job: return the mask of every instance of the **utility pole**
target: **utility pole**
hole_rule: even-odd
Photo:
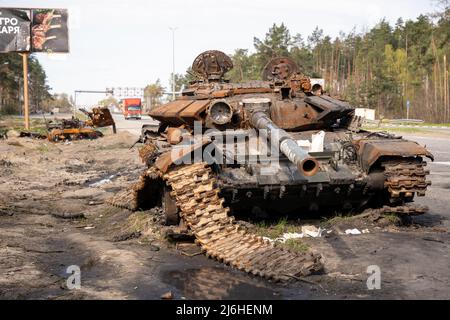
[[[176,27],[169,27],[169,28],[172,32],[172,49],[173,53],[172,66],[172,99],[175,100],[175,30],[179,28]]]
[[[24,114],[25,128],[26,130],[30,130],[29,108],[28,89],[28,59],[29,53],[22,53],[21,56],[22,56],[23,64],[23,85],[24,105]]]

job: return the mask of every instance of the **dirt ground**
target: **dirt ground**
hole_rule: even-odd
[[[396,226],[393,221],[375,222],[366,218],[338,218],[324,223],[323,219],[306,222],[332,231],[319,238],[301,239],[309,248],[322,254],[326,273],[309,277],[306,281],[278,284],[250,276],[204,257],[194,245],[175,246],[164,239],[165,228],[161,223],[161,213],[157,210],[133,213],[107,205],[106,200],[135,181],[143,169],[136,148],[129,149],[137,137],[123,130],[116,135],[108,134],[99,140],[54,144],[46,141],[11,137],[0,142],[0,299],[159,299],[165,293],[172,292],[175,299],[295,299],[390,298],[395,299],[412,298],[439,299],[450,298],[450,242],[448,206],[450,199],[442,187],[432,187],[427,198],[419,201],[434,207],[429,213],[415,219],[411,226]],[[368,290],[366,284],[368,265],[378,265],[381,270],[381,290]],[[81,289],[69,290],[66,284],[67,269],[71,264],[81,267]],[[353,228],[367,229],[368,233],[357,235],[346,235],[344,229]]]

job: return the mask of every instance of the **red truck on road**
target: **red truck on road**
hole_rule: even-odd
[[[141,99],[137,98],[126,98],[128,99],[123,99],[122,103],[123,105],[123,113],[126,120],[133,118],[137,119],[141,119],[142,115],[142,106]]]

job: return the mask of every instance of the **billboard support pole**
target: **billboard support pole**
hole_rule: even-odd
[[[28,85],[28,61],[29,53],[24,53],[20,55],[22,55],[23,65],[23,84],[24,104],[24,114],[25,128],[26,130],[30,130],[29,108]]]

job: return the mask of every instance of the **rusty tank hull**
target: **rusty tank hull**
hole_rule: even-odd
[[[118,133],[117,132],[115,122],[109,109],[105,107],[94,107],[91,112],[88,111],[84,109],[78,109],[86,115],[89,119],[90,120],[86,121],[86,126],[90,126],[95,128],[111,126],[114,134]]]
[[[104,127],[111,126],[114,134],[116,133],[116,126],[111,113],[108,108],[98,107],[94,107],[91,112],[84,109],[78,109],[82,112],[89,118],[86,122],[73,117],[72,119],[64,119],[54,122],[51,121],[47,123],[47,127],[48,133],[46,137],[50,141],[54,142],[71,140],[90,139],[96,139],[103,136],[102,132],[95,129]]]
[[[425,158],[433,159],[432,154],[417,143],[386,133],[369,132],[361,129],[361,119],[354,115],[354,107],[345,102],[326,95],[321,88],[313,88],[308,77],[303,76],[291,58],[274,58],[263,70],[262,80],[242,84],[230,83],[224,79],[224,74],[232,68],[232,60],[220,51],[206,51],[195,59],[192,69],[199,78],[175,100],[152,110],[149,115],[161,123],[157,130],[143,128],[140,155],[149,168],[131,192],[116,199],[116,203],[134,210],[163,206],[169,223],[182,220],[193,231],[198,243],[208,255],[245,271],[276,279],[304,276],[321,270],[320,257],[311,253],[301,254],[275,248],[261,238],[244,231],[234,220],[235,216],[271,217],[278,214],[287,215],[322,214],[324,210],[343,212],[358,212],[368,208],[403,214],[422,214],[427,209],[413,204],[414,196],[424,196],[428,185]]]
[[[144,140],[151,144],[152,139],[166,139],[166,147],[159,141],[160,162],[169,157],[163,155],[175,147],[186,145],[188,154],[195,136],[195,123],[199,128],[196,132],[211,137],[210,148],[214,153],[224,155],[220,160],[216,155],[211,164],[215,169],[218,184],[227,204],[233,211],[244,214],[251,212],[280,213],[296,212],[300,215],[306,211],[313,212],[328,208],[332,210],[357,211],[369,206],[394,206],[412,202],[414,196],[423,196],[430,182],[426,180],[425,158],[434,158],[425,148],[414,142],[392,135],[361,130],[361,119],[354,116],[354,108],[344,101],[335,99],[312,87],[308,78],[299,73],[298,68],[290,58],[274,58],[263,70],[262,80],[243,84],[229,83],[223,80],[224,73],[230,69],[232,65],[228,57],[218,51],[210,51],[199,55],[192,66],[201,80],[186,89],[178,99],[151,111],[150,116],[161,122],[160,134],[144,136]],[[248,151],[267,143],[276,155],[271,157],[254,150],[253,154]],[[265,136],[274,132],[278,134],[278,141],[272,142]],[[313,146],[313,141],[319,140],[319,146]]]

